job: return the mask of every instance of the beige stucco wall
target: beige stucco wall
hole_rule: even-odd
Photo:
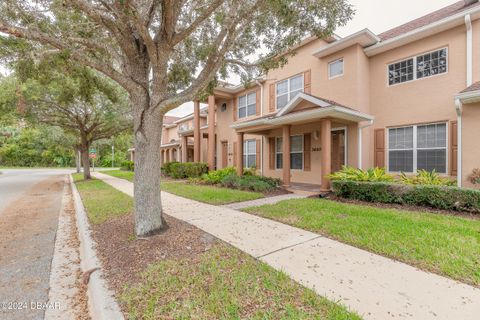
[[[462,123],[462,157],[463,159],[462,174],[464,186],[468,187],[472,187],[471,183],[467,180],[473,169],[480,168],[480,141],[479,143],[480,135],[480,103],[475,104],[468,104],[463,106]]]

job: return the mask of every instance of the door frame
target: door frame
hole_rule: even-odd
[[[340,127],[336,127],[331,129],[331,132],[340,131],[345,131],[344,140],[344,165],[347,166],[348,164],[348,128],[347,126],[344,126]]]

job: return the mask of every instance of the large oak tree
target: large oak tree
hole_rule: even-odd
[[[128,92],[133,109],[136,156],[135,171],[135,210],[136,234],[140,236],[151,234],[163,227],[160,194],[160,153],[162,118],[165,113],[185,102],[198,98],[213,86],[217,77],[225,77],[230,70],[247,79],[257,71],[275,67],[284,62],[294,45],[308,35],[329,36],[337,26],[345,24],[352,17],[353,11],[346,0],[123,0],[38,0],[34,1],[0,0],[0,32],[38,42],[41,50],[53,49],[63,51],[70,59],[100,71],[117,82]],[[253,56],[260,58],[254,62],[248,58]]]

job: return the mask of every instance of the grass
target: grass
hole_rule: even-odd
[[[214,205],[220,205],[257,199],[265,197],[261,193],[223,188],[211,186],[192,184],[183,182],[163,181],[162,184],[162,190],[182,197]],[[105,171],[104,173],[115,177],[133,181],[134,173],[132,172],[117,170],[112,171]]]
[[[125,289],[119,300],[126,305],[129,319],[270,319],[360,319],[360,317],[349,312],[343,307],[317,295],[311,290],[296,283],[283,273],[278,271],[227,245],[219,245],[204,253],[196,264],[186,260],[168,260],[151,265],[143,275],[141,284]]]
[[[95,224],[100,224],[110,219],[130,213],[133,211],[133,199],[129,196],[117,190],[100,180],[95,179],[87,180],[83,180],[83,173],[72,174],[74,180],[77,188],[80,194],[88,216],[90,223]]]
[[[283,201],[273,205],[267,205],[244,209],[248,212],[328,236],[346,243],[411,264],[423,269],[444,275],[476,286],[480,286],[480,220],[475,220],[459,217],[430,213],[405,211],[342,203],[319,199],[296,199]]]

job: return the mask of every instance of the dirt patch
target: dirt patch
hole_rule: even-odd
[[[146,270],[149,264],[168,259],[190,259],[195,262],[199,255],[210,249],[218,240],[212,236],[189,224],[165,215],[168,228],[159,234],[146,238],[137,239],[134,234],[134,219],[132,213],[128,215],[107,221],[101,224],[93,226],[93,236],[97,244],[97,250],[110,287],[116,292],[117,296],[121,293],[125,284],[134,284],[140,281],[140,273]]]
[[[272,197],[281,195],[290,194],[293,192],[287,190],[284,188],[280,187],[272,191],[264,193],[264,196],[267,197]]]
[[[480,214],[476,214],[465,212],[445,210],[438,209],[429,207],[417,206],[405,204],[395,204],[371,202],[343,198],[335,196],[333,193],[328,193],[330,194],[323,195],[323,198],[329,200],[348,204],[352,204],[368,206],[379,208],[394,209],[408,211],[422,212],[429,213],[439,214],[452,216],[458,216],[467,218],[471,219],[480,220]],[[318,196],[314,196],[310,198],[318,198]]]

